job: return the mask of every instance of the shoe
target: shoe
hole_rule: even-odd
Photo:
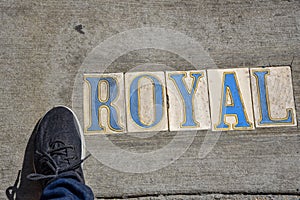
[[[84,146],[83,134],[80,125],[76,116],[69,108],[61,106],[49,110],[40,121],[38,125],[34,145],[34,167],[35,173],[30,174],[26,177],[30,180],[41,181],[43,186],[44,187],[51,182],[59,178],[73,178],[83,183],[84,183],[84,177],[81,165],[86,158],[84,158],[84,151],[83,144]]]

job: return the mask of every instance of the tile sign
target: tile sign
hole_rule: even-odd
[[[253,130],[257,128],[270,127],[293,126],[297,125],[292,83],[291,70],[289,66],[276,67],[244,68],[199,70],[195,71],[137,72],[102,74],[84,74],[84,134],[113,133],[163,131],[206,130],[220,131],[233,130]]]

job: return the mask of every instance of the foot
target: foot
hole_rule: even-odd
[[[31,180],[41,180],[44,186],[58,178],[73,178],[83,183],[84,183],[84,179],[81,164],[84,161],[82,153],[83,148],[82,137],[82,132],[76,116],[69,108],[60,106],[61,107],[56,107],[47,112],[43,118],[40,121],[38,125],[35,141],[34,152],[34,163],[35,173],[28,175],[27,178]]]

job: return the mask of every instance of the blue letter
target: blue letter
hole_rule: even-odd
[[[202,74],[200,73],[192,73],[191,75],[193,79],[193,85],[190,91],[188,91],[188,90],[183,82],[183,77],[186,77],[186,74],[172,74],[170,75],[170,79],[172,79],[181,96],[183,100],[184,106],[184,115],[185,113],[184,119],[185,119],[181,126],[194,127],[200,124],[194,120],[194,112],[193,99],[196,89],[197,91],[197,86],[199,81],[202,76]]]
[[[164,107],[163,98],[163,89],[162,85],[159,81],[159,80],[154,77],[150,75],[140,75],[133,80],[130,86],[130,108],[131,116],[134,122],[138,125],[144,128],[148,128],[152,127],[156,125],[161,121],[163,113],[163,105]],[[148,125],[141,121],[139,114],[139,106],[140,108],[139,101],[139,85],[138,83],[141,78],[148,78],[152,81],[154,89],[154,97],[155,113],[155,117],[154,121],[150,124],[148,124]]]
[[[86,130],[91,131],[101,131],[105,129],[100,125],[99,113],[99,109],[103,108],[107,109],[107,114],[108,112],[109,119],[107,119],[107,122],[110,129],[116,131],[122,131],[122,127],[118,124],[118,115],[116,110],[112,105],[112,103],[116,98],[118,94],[118,89],[116,80],[110,77],[105,77],[101,78],[97,77],[87,77],[86,79],[89,83],[91,87],[91,123],[90,127]],[[105,101],[101,101],[100,96],[99,90],[100,90],[99,86],[101,81],[105,81],[107,84],[108,91],[108,96]]]
[[[291,109],[287,109],[287,114],[285,118],[281,119],[272,119],[271,114],[270,116],[270,111],[268,95],[268,91],[266,85],[266,81],[265,79],[266,75],[269,75],[269,70],[265,71],[255,71],[254,74],[257,84],[260,109],[260,115],[261,115],[259,123],[261,125],[283,124],[285,124],[293,123],[293,116],[292,111]]]
[[[216,128],[221,129],[228,129],[229,127],[227,123],[225,123],[225,115],[231,115],[235,116],[237,122],[238,123],[233,126],[233,128],[247,128],[252,126],[252,124],[251,123],[247,121],[247,117],[245,109],[242,100],[241,95],[236,78],[236,77],[235,73],[224,73],[223,82],[222,100],[221,105],[221,113],[220,122],[216,127]],[[228,94],[230,97],[230,104],[228,104]],[[214,91],[209,91],[212,92]]]

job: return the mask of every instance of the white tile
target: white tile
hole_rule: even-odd
[[[252,130],[255,128],[254,125],[252,103],[250,84],[249,69],[247,68],[237,68],[233,69],[216,69],[208,70],[208,76],[209,92],[211,112],[212,129],[213,131],[234,130]]]
[[[296,126],[297,124],[295,107],[294,100],[292,83],[291,70],[289,66],[285,66],[281,67],[251,68],[251,81],[252,87],[253,101],[255,120],[256,127],[267,127],[290,126]]]
[[[169,101],[169,127],[170,131],[189,130],[205,130],[210,129],[211,125],[210,116],[208,94],[207,82],[207,78],[205,70],[201,70],[197,71],[166,71],[167,93]]]
[[[124,77],[123,73],[113,73],[109,74],[84,74],[84,134],[111,133],[122,133],[126,132],[126,122],[125,107],[124,84]]]
[[[126,100],[127,120],[127,124],[128,132],[138,132],[159,131],[168,130],[167,111],[166,94],[165,81],[165,77],[164,72],[133,72],[125,74],[125,88]]]

